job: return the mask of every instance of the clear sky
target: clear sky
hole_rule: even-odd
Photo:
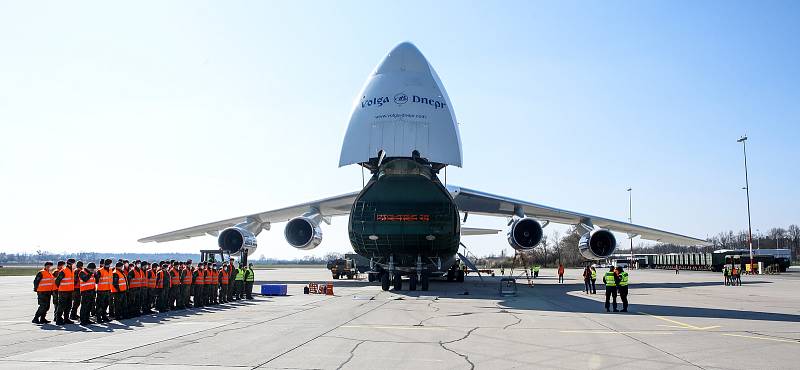
[[[800,41],[800,1],[761,1],[499,2],[361,1],[312,2],[222,1],[53,2],[1,1],[0,12],[0,251],[194,251],[216,245],[213,237],[163,244],[137,244],[139,237],[356,190],[362,185],[359,167],[336,168],[351,103],[370,71],[397,42],[413,41],[436,68],[448,92],[461,127],[465,168],[450,168],[447,182],[553,206],[619,219],[627,218],[627,187],[633,187],[633,222],[700,237],[747,227],[740,135],[747,132],[754,230],[800,222]],[[260,235],[258,255],[283,258],[350,250],[344,217],[324,228],[325,241],[313,252],[293,250],[283,239],[283,223]],[[467,242],[478,254],[511,250],[502,236],[471,237]],[[471,217],[467,226],[505,228],[505,219]]]

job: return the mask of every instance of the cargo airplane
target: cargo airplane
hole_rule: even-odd
[[[471,213],[509,218],[508,243],[517,251],[531,250],[542,241],[544,227],[550,222],[573,225],[581,236],[577,248],[589,261],[609,257],[618,245],[611,230],[650,240],[686,245],[706,245],[704,240],[615,220],[551,207],[462,187],[442,184],[439,175],[447,165],[462,167],[462,145],[453,106],[438,75],[420,51],[412,43],[404,42],[393,48],[371,73],[354,103],[341,151],[339,166],[357,164],[370,171],[371,177],[361,190],[293,206],[219,221],[143,238],[140,242],[164,242],[206,235],[216,236],[219,248],[227,253],[249,255],[257,248],[257,236],[263,230],[269,230],[272,223],[287,222],[284,231],[286,241],[296,249],[311,250],[322,242],[321,222],[329,224],[333,216],[349,216],[349,238],[355,253],[370,259],[370,281],[379,280],[383,290],[403,288],[403,276],[408,276],[410,290],[428,290],[430,277],[443,277],[463,281],[463,272],[452,267],[457,266],[462,235],[488,234],[500,231],[461,227]]]

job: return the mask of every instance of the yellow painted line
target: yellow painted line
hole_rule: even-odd
[[[413,326],[381,326],[359,325],[344,325],[339,328],[349,328],[372,329],[388,329],[409,330],[445,330],[444,328],[438,327]]]
[[[662,316],[652,315],[645,312],[638,312],[641,314],[656,318],[664,321],[672,323],[678,325],[683,328],[697,330],[706,330],[710,329],[719,328],[720,326],[699,327],[681,322],[663,317]]]
[[[569,333],[592,334],[633,334],[654,335],[671,335],[674,333],[670,332],[644,331],[608,331],[586,330],[564,330],[558,332],[563,333]]]
[[[780,342],[789,343],[800,344],[800,341],[794,340],[781,339],[777,338],[773,338],[757,336],[742,335],[736,334],[722,334],[726,336],[745,338],[763,340]]]

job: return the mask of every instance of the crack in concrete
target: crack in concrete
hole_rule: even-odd
[[[470,366],[470,370],[474,370],[475,364],[469,359],[468,355],[458,352],[445,346],[445,344],[449,344],[458,342],[463,340],[469,337],[474,331],[478,329],[478,327],[474,327],[468,331],[464,336],[458,339],[450,341],[440,341],[439,343],[440,347],[447,351],[451,352],[464,359]]]
[[[341,369],[354,358],[354,353],[360,345],[366,342],[366,340],[361,340],[351,349],[349,353],[349,357],[341,364],[337,367],[337,370]]]
[[[505,330],[512,326],[513,326],[517,325],[521,323],[522,319],[514,313],[506,310],[501,310],[500,313],[505,313],[509,314],[514,317],[517,321],[515,323],[509,324],[503,327],[503,330]]]

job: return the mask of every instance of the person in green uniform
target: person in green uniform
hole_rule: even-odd
[[[244,299],[243,295],[244,289],[244,281],[245,271],[241,262],[236,270],[235,284],[235,288],[234,299],[239,300]]]
[[[628,306],[628,302],[627,298],[628,294],[628,274],[621,266],[617,268],[617,275],[619,278],[618,288],[619,295],[622,301],[623,307],[621,312],[628,312],[627,308]]]
[[[616,275],[614,271],[614,267],[610,267],[609,271],[605,273],[604,278],[605,289],[606,291],[605,308],[607,312],[610,312],[610,300],[613,295],[613,311],[618,313],[617,304],[617,288],[619,281],[619,276]]]
[[[248,267],[245,271],[244,282],[244,289],[246,294],[246,298],[249,300],[255,299],[252,296],[252,291],[254,283],[254,274],[253,265],[251,262]]]

